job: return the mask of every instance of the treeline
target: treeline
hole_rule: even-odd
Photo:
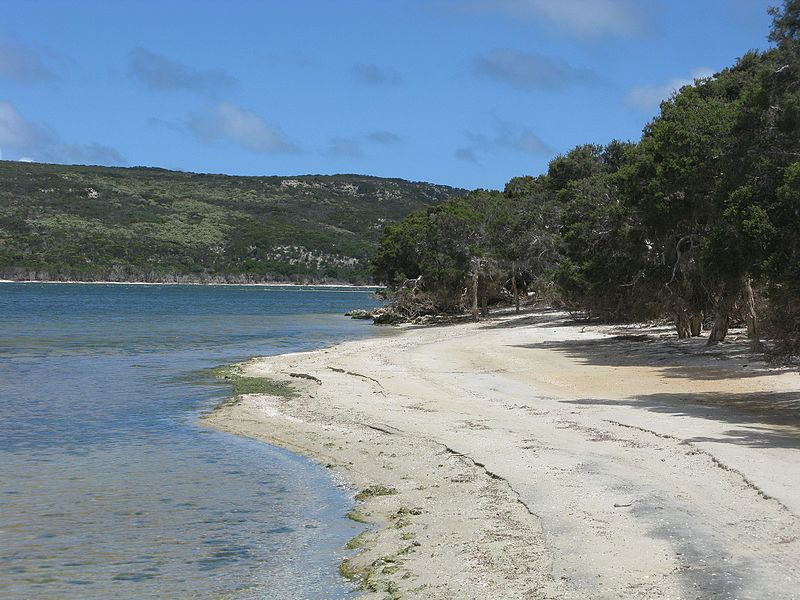
[[[781,8],[772,9],[771,48],[764,52],[749,51],[731,67],[682,89],[661,105],[660,114],[647,125],[638,143],[614,141],[604,146],[584,144],[552,160],[545,175],[513,178],[502,192],[480,190],[412,215],[399,224],[386,227],[373,266],[376,280],[388,284],[395,309],[411,316],[427,312],[485,311],[493,299],[530,291],[568,310],[613,321],[673,318],[680,337],[697,336],[707,329],[709,344],[723,340],[733,319],[745,321],[755,346],[759,346],[759,318],[788,351],[800,351],[800,0],[786,0]]]

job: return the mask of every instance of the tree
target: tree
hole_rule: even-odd
[[[675,318],[679,336],[699,335],[699,324],[708,308],[716,313],[709,337],[709,344],[725,339],[732,310],[746,289],[757,261],[756,254],[746,252],[740,234],[743,230],[729,222],[735,213],[728,210],[736,192],[747,182],[747,169],[743,168],[746,152],[742,143],[740,118],[742,107],[758,75],[762,59],[751,53],[733,67],[683,89],[662,104],[660,115],[646,127],[640,146],[636,170],[629,193],[630,200],[640,213],[648,238],[662,257],[662,275],[665,307]]]
[[[478,190],[463,197],[450,200],[437,207],[413,214],[398,224],[386,227],[371,265],[377,282],[386,284],[395,291],[395,300],[401,301],[413,311],[431,312],[435,311],[456,312],[462,309],[464,290],[468,276],[481,281],[482,288],[486,289],[492,255],[492,235],[502,222],[500,205],[504,199],[500,193]],[[410,294],[408,285],[410,280],[414,280],[413,299],[405,297]]]

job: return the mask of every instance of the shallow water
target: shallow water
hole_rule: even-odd
[[[341,598],[350,590],[335,572],[343,543],[359,529],[342,517],[351,505],[348,493],[338,488],[324,469],[299,456],[266,445],[197,427],[196,417],[228,394],[226,386],[190,381],[197,370],[261,355],[309,349],[381,332],[365,323],[340,317],[345,310],[376,305],[367,291],[346,289],[202,286],[35,284],[0,283],[0,598]]]

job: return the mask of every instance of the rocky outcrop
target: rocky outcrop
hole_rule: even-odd
[[[356,309],[346,312],[344,316],[348,316],[354,319],[362,319],[364,320],[373,318],[373,312],[367,310],[361,309]]]

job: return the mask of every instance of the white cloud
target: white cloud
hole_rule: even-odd
[[[208,112],[191,115],[188,121],[188,128],[200,142],[211,144],[226,141],[258,153],[270,154],[289,153],[297,151],[297,147],[289,142],[278,126],[269,123],[253,112],[229,102],[220,102]]]
[[[588,39],[606,36],[633,37],[641,34],[647,29],[647,20],[641,9],[641,4],[631,0],[450,0],[463,9],[484,12],[496,12],[517,19],[523,19],[535,22],[544,22],[578,38]]]
[[[688,77],[674,78],[663,84],[639,86],[634,86],[629,92],[626,98],[627,105],[645,110],[650,110],[657,109],[662,101],[666,100],[674,93],[684,86],[693,84],[695,80],[708,78],[714,75],[714,70],[707,67],[699,67],[692,70]]]
[[[126,159],[112,147],[95,143],[83,144],[65,143],[53,132],[29,121],[8,101],[0,101],[0,145],[22,154],[18,160],[25,162],[32,162],[30,155],[34,155],[43,162],[88,164],[126,164]]]
[[[0,144],[19,149],[29,148],[35,145],[49,140],[51,136],[46,132],[28,121],[19,113],[14,105],[8,101],[0,101]]]

